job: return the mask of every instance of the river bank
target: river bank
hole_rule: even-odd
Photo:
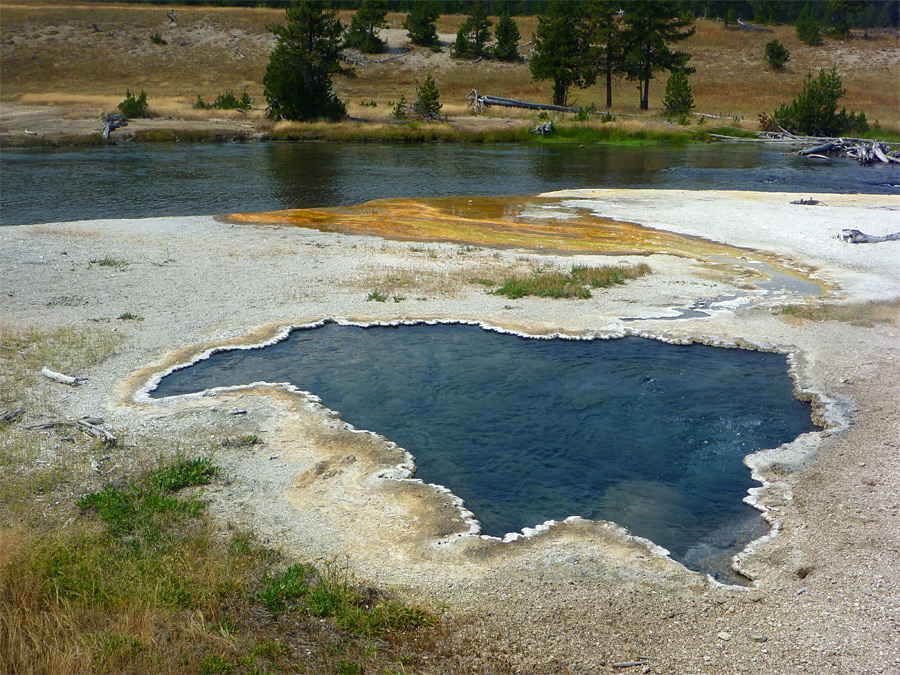
[[[99,415],[130,442],[105,458],[104,467],[133,462],[145,439],[168,435],[189,446],[204,439],[256,433],[262,445],[219,448],[214,459],[227,473],[204,494],[219,521],[249,528],[293,554],[318,559],[349,555],[348,564],[362,579],[444,607],[463,622],[455,640],[480,646],[480,667],[505,664],[514,672],[604,672],[611,664],[647,657],[644,672],[825,673],[890,672],[900,666],[896,618],[900,609],[900,538],[898,402],[900,370],[897,323],[805,322],[780,312],[788,304],[848,305],[865,322],[870,301],[887,308],[900,294],[896,242],[856,247],[835,238],[847,224],[864,222],[872,235],[894,231],[899,204],[897,196],[814,195],[828,206],[792,206],[795,194],[594,189],[546,194],[545,214],[553,220],[587,212],[742,248],[747,259],[715,260],[699,249],[673,255],[663,247],[652,255],[578,255],[579,264],[648,262],[654,273],[579,301],[491,296],[466,279],[529,265],[569,267],[573,257],[534,250],[393,241],[373,236],[264,224],[236,224],[204,216],[75,222],[1,228],[6,293],[0,301],[5,322],[19,327],[100,326],[128,336],[120,352],[87,374],[83,386],[48,390],[65,416]],[[355,432],[309,397],[281,387],[262,387],[150,402],[142,394],[162,372],[217,345],[264,343],[288,327],[328,317],[364,322],[465,320],[532,335],[557,333],[609,337],[630,333],[666,340],[773,349],[790,354],[798,393],[812,398],[825,430],[747,460],[763,485],[752,497],[775,529],[740,555],[737,564],[754,581],[750,588],[723,586],[666,558],[659,549],[612,525],[578,520],[542,527],[505,543],[478,537],[447,493],[402,477],[402,453],[381,437]],[[764,285],[751,263],[761,257],[832,290],[822,301]],[[381,303],[367,299],[378,282],[401,273],[411,279],[402,301]],[[700,306],[709,315],[678,319],[680,308]]]

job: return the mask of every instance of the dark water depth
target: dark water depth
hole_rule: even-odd
[[[0,156],[0,225],[93,219],[216,214],[359,204],[372,199],[486,195],[503,196],[532,195],[549,190],[577,188],[637,188],[708,189],[809,192],[897,193],[900,188],[900,165],[861,167],[849,160],[822,161],[782,155],[782,149],[724,144],[638,147],[441,144],[405,145],[318,143],[235,143],[231,144],[127,144],[96,148],[40,150],[4,149]]]
[[[287,340],[263,349],[225,351],[164,378],[152,396],[161,397],[259,381],[288,382],[315,394],[357,428],[378,432],[415,455],[418,479],[445,485],[465,501],[488,535],[501,535],[572,515],[614,521],[664,547],[688,566],[727,578],[728,557],[767,530],[764,521],[741,500],[755,484],[741,458],[757,450],[776,447],[812,429],[810,405],[794,398],[784,355],[700,346],[675,346],[642,338],[584,341],[526,339],[463,325],[413,326],[360,328],[329,323],[319,328],[294,331]]]

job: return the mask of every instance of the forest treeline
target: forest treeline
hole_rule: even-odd
[[[696,17],[734,21],[740,20],[762,24],[794,24],[805,7],[820,24],[827,26],[846,21],[850,26],[859,28],[900,27],[900,3],[896,0],[831,0],[808,2],[793,0],[683,0],[678,3],[680,13],[689,13]],[[150,4],[196,6],[263,7],[284,8],[291,0],[125,0],[134,4]],[[384,0],[383,4],[388,12],[408,12],[414,5],[429,2],[438,14],[467,14],[471,4],[468,0]],[[498,16],[507,12],[514,16],[527,16],[541,14],[545,0],[476,0],[487,7],[487,15]],[[332,9],[357,10],[363,0],[331,0],[325,4]]]

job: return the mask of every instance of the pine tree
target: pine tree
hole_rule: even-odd
[[[776,39],[766,43],[764,50],[764,55],[767,63],[773,71],[779,71],[783,70],[785,65],[790,58],[790,53],[788,49]]]
[[[335,11],[326,9],[326,3],[321,0],[296,0],[286,10],[287,24],[272,25],[267,28],[276,35],[278,42],[272,53],[263,79],[264,93],[269,106],[268,115],[276,119],[307,120],[322,117],[335,120],[346,116],[346,107],[333,92],[331,76],[336,73],[354,77],[354,72],[341,66],[341,26]]]
[[[535,52],[530,65],[533,80],[551,80],[553,84],[552,102],[556,105],[566,105],[570,88],[574,86],[585,88],[596,82],[596,70],[593,64],[590,29],[586,14],[586,5],[576,0],[551,0],[546,5],[545,12],[538,17],[539,22],[533,38]]]
[[[816,136],[834,137],[849,132],[864,133],[868,126],[865,114],[852,111],[848,113],[845,107],[837,113],[837,102],[845,94],[842,81],[833,67],[830,71],[820,70],[817,79],[808,73],[802,90],[790,105],[782,104],[773,114],[774,120],[779,126],[795,133]]]
[[[520,59],[518,52],[518,42],[521,36],[516,23],[511,17],[508,8],[500,18],[495,30],[495,36],[497,41],[492,51],[493,57],[499,60],[506,61],[519,61]]]
[[[659,0],[651,2],[632,0],[625,5],[623,20],[625,27],[623,38],[627,46],[625,50],[624,71],[627,78],[638,83],[640,94],[640,110],[649,110],[649,84],[656,71],[682,69],[686,72],[693,72],[684,66],[691,57],[686,52],[671,51],[668,45],[685,39],[694,34],[693,18],[679,13],[678,3]]]
[[[413,108],[416,113],[422,117],[423,121],[430,121],[440,118],[440,109],[443,107],[439,100],[439,92],[435,81],[429,72],[423,84],[417,88],[418,99],[413,103]]]
[[[826,0],[826,6],[830,11],[835,12],[838,18],[834,25],[834,33],[841,37],[849,34],[850,28],[847,16],[850,13],[858,12],[866,8],[870,3],[865,0]]]
[[[803,7],[797,19],[795,28],[798,38],[802,41],[810,45],[820,45],[822,41],[819,25],[813,15],[812,8],[808,2]]]
[[[490,27],[492,22],[487,18],[487,7],[485,2],[477,0],[469,4],[467,18],[458,30],[456,40],[451,51],[452,56],[459,58],[470,55],[480,57],[485,55],[485,46],[490,36]]]
[[[385,51],[386,45],[377,34],[377,30],[386,26],[385,18],[387,11],[383,3],[377,0],[363,0],[358,10],[352,17],[348,28],[344,35],[345,46],[356,48],[365,53],[380,53]]]
[[[691,88],[688,79],[687,73],[682,69],[675,69],[667,80],[665,95],[663,103],[664,109],[667,114],[671,116],[684,115],[688,114],[695,106]]]
[[[433,47],[438,44],[435,22],[440,14],[434,4],[428,0],[417,0],[413,4],[402,25],[408,32],[409,39],[415,44],[420,46]]]

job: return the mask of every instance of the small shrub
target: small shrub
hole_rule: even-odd
[[[769,67],[774,71],[782,71],[785,65],[790,58],[790,51],[776,39],[766,43],[764,50],[765,59]]]
[[[686,71],[680,68],[673,71],[668,79],[663,104],[666,114],[670,116],[682,116],[687,114],[695,107],[691,89]]]
[[[616,118],[611,112],[606,112],[601,116],[600,121],[604,124],[614,122]]]
[[[377,288],[367,295],[367,301],[385,302],[388,298],[388,295],[380,292]]]
[[[439,91],[431,73],[428,73],[424,82],[417,90],[418,99],[413,103],[413,109],[424,121],[439,120],[442,106],[439,99]]]
[[[140,94],[136,97],[127,89],[125,98],[117,107],[122,114],[129,118],[148,117],[148,108],[147,95],[145,91],[141,90]]]
[[[374,100],[366,101],[360,101],[360,106],[363,107],[377,107],[377,102],[373,99]]]
[[[144,320],[144,318],[129,311],[127,311],[116,317],[120,320],[127,320],[136,321],[140,322]]]
[[[595,104],[591,103],[589,106],[580,107],[573,117],[573,121],[580,122],[584,122],[590,120],[593,115],[597,115],[598,111]]]
[[[167,41],[163,38],[161,36],[159,32],[154,32],[148,35],[151,43],[158,45],[166,45]]]
[[[400,99],[393,107],[391,115],[395,120],[402,121],[406,119],[408,111],[408,103],[402,94]]]

